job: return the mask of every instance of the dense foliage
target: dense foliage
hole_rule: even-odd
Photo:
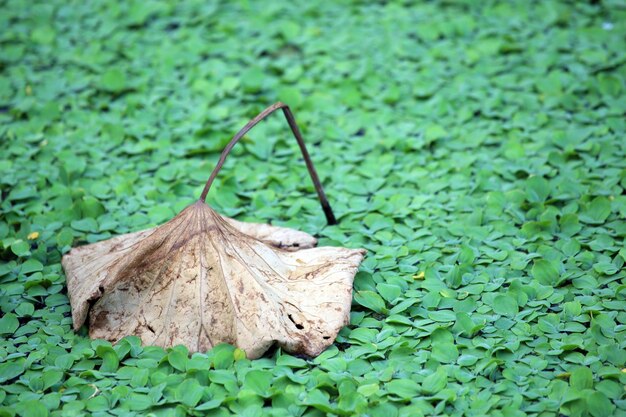
[[[0,416],[161,415],[321,416],[534,415],[626,416],[626,271],[626,117],[626,4],[622,1],[572,2],[508,2],[450,1],[413,4],[409,2],[211,2],[103,1],[44,2],[0,1],[0,338]],[[182,346],[166,352],[130,337],[115,345],[73,331],[60,258],[70,247],[159,224],[196,199],[226,140],[254,114],[277,99],[291,104],[341,224],[327,227],[295,144],[280,115],[258,126],[230,157],[208,200],[225,215],[297,228],[321,236],[321,244],[368,248],[369,253],[356,279],[352,321],[333,346],[312,361],[275,351],[254,362],[228,344],[190,357]]]

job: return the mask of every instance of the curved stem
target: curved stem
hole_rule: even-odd
[[[230,141],[222,152],[218,162],[211,174],[204,188],[200,197],[200,201],[205,201],[212,184],[225,162],[226,158],[236,143],[249,131],[256,125],[276,110],[281,109],[296,139],[319,198],[323,210],[329,225],[338,224],[323,189],[318,176],[306,147],[303,139],[294,117],[288,106],[281,102],[277,102],[264,110],[244,126]]]

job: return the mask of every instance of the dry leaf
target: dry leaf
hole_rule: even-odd
[[[203,201],[212,182],[233,145],[253,126],[274,110],[282,108],[299,142],[329,222],[334,222],[334,217],[325,197],[288,108],[280,103],[267,109],[240,131],[228,145],[205,187],[200,201],[186,208],[169,222],[152,229],[123,235],[101,242],[73,249],[63,257],[62,263],[66,273],[74,327],[78,330],[89,316],[89,333],[91,337],[116,341],[127,335],[138,335],[144,343],[167,347],[182,343],[192,351],[204,351],[224,341],[245,350],[249,358],[259,357],[274,343],[293,353],[316,356],[333,342],[338,332],[349,320],[353,279],[366,251],[336,247],[315,247],[317,239],[303,232],[262,224],[244,223],[221,216]]]
[[[348,323],[353,278],[365,251],[344,248],[324,247],[288,251],[282,248],[283,244],[310,247],[316,242],[314,238],[302,232],[265,225],[246,224],[222,217],[203,202],[197,202],[184,210],[168,223],[153,229],[121,236],[102,242],[73,249],[63,259],[73,311],[74,328],[78,329],[84,322],[91,303],[89,336],[114,341],[131,334],[139,336],[144,343],[167,347],[182,343],[192,351],[203,351],[221,342],[231,343],[245,350],[249,357],[258,357],[275,342],[289,351],[315,356],[334,340],[341,327]]]

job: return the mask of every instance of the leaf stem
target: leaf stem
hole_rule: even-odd
[[[329,225],[338,224],[323,189],[318,176],[292,112],[287,105],[281,102],[277,102],[264,110],[246,124],[230,141],[222,152],[218,162],[211,174],[204,188],[200,197],[200,201],[205,201],[212,184],[215,178],[221,169],[228,155],[236,143],[249,131],[262,120],[278,109],[282,109],[284,115],[300,148],[303,157],[314,185],[323,210]]]

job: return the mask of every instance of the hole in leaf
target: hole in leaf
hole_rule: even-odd
[[[295,324],[296,328],[300,330],[304,329],[304,325],[303,327],[299,322],[298,324],[293,318],[291,314],[288,314],[288,318]]]

